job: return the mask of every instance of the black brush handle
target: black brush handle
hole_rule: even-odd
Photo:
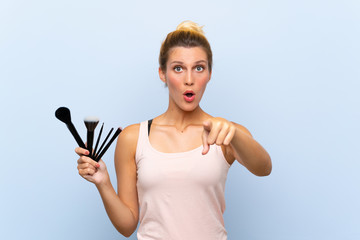
[[[99,133],[99,135],[97,139],[97,141],[95,147],[93,156],[95,157],[96,155],[97,148],[100,140],[103,129],[104,123],[103,123]]]
[[[99,156],[96,157],[95,161],[98,162],[108,149],[112,143],[121,132],[122,131],[121,128],[118,128],[116,132],[115,132],[113,136],[109,142],[99,155]]]
[[[99,150],[96,154],[96,157],[94,154],[94,160],[97,159],[97,158],[99,154],[102,150],[107,140],[111,134],[114,129],[115,128],[112,128],[106,137]]]
[[[93,141],[94,135],[94,131],[87,131],[87,148],[89,152],[89,157],[91,158],[93,154],[92,151]]]
[[[66,124],[69,130],[75,139],[79,146],[80,147],[85,148],[85,145],[78,133],[75,127],[71,121],[70,123]]]

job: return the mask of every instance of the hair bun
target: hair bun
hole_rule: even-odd
[[[204,35],[204,31],[202,30],[203,26],[200,26],[196,23],[189,20],[187,20],[182,22],[177,26],[176,30],[190,31],[194,31]]]

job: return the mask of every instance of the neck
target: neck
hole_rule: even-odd
[[[174,106],[170,103],[169,106],[166,112],[159,116],[156,120],[157,120],[157,124],[162,125],[170,125],[174,126],[178,129],[185,129],[187,126],[192,125],[202,125],[203,121],[204,121],[211,116],[203,111],[200,107],[201,106],[197,106],[193,111],[185,111],[179,108]]]

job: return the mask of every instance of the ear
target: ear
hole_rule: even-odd
[[[165,74],[161,68],[162,67],[159,67],[159,71],[158,69],[160,79],[165,83],[166,83],[166,79]]]

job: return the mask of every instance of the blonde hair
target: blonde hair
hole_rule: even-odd
[[[208,66],[210,73],[212,68],[212,53],[210,45],[204,34],[204,31],[202,30],[203,26],[199,26],[198,24],[188,20],[184,21],[178,25],[175,31],[169,33],[166,38],[163,42],[160,49],[159,62],[160,67],[162,71],[166,72],[166,64],[169,56],[169,52],[172,48],[177,47],[202,47],[205,52],[206,52],[208,60]]]
[[[187,20],[182,22],[177,26],[176,30],[193,31],[200,33],[203,35],[204,35],[204,31],[202,30],[203,26],[200,26],[196,23],[189,20]]]

